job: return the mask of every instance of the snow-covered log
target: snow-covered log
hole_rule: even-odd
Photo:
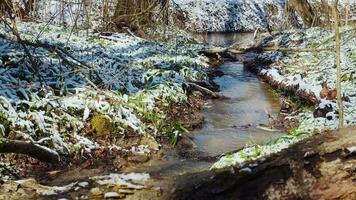
[[[60,157],[58,153],[48,148],[32,142],[30,141],[10,140],[2,138],[0,138],[0,153],[11,153],[24,154],[44,162],[52,163],[56,163],[60,162]]]

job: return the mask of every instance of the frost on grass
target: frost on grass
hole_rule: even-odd
[[[234,165],[243,165],[248,161],[258,159],[280,151],[310,136],[314,133],[323,131],[336,129],[338,125],[338,108],[336,100],[328,100],[320,98],[321,85],[325,80],[331,89],[335,89],[336,77],[335,60],[333,52],[324,51],[313,53],[308,52],[288,54],[280,54],[277,58],[276,62],[269,68],[260,70],[261,74],[269,76],[274,80],[281,83],[298,88],[298,89],[314,95],[321,102],[316,107],[323,108],[328,105],[332,107],[332,111],[326,113],[326,117],[314,117],[312,111],[307,110],[295,116],[301,124],[288,135],[282,137],[271,143],[261,146],[256,146],[248,147],[234,154],[226,155],[213,165],[212,168],[222,168]],[[350,101],[344,101],[344,122],[345,126],[356,125],[356,41],[354,30],[349,30],[346,27],[342,32],[341,42],[342,46],[341,51],[342,83],[342,92]],[[318,28],[288,31],[274,37],[269,42],[278,46],[300,48],[313,46],[321,44],[320,48],[328,48],[333,47],[334,43],[332,37],[334,34],[330,31]]]
[[[86,125],[94,115],[99,115],[109,120],[114,130],[114,134],[125,134],[129,132],[139,135],[150,135],[155,136],[162,134],[154,124],[155,118],[148,120],[144,117],[150,114],[160,113],[160,117],[164,118],[165,113],[161,110],[160,106],[178,102],[185,102],[187,98],[185,88],[186,80],[199,80],[206,79],[205,68],[207,67],[206,58],[198,56],[197,52],[201,47],[187,44],[178,46],[173,42],[162,43],[152,42],[124,34],[115,33],[106,35],[79,33],[72,34],[66,28],[43,24],[27,23],[18,23],[18,28],[22,38],[31,41],[54,45],[64,49],[69,54],[91,67],[73,67],[64,62],[56,53],[40,48],[28,47],[38,64],[34,72],[29,61],[20,45],[0,38],[0,131],[1,137],[6,137],[10,134],[18,139],[38,141],[62,154],[79,150],[90,151],[100,146],[83,135]],[[12,33],[4,27],[0,27],[0,34],[8,35]],[[93,89],[88,79],[102,89]]]

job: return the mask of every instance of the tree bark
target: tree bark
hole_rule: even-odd
[[[1,0],[0,3],[0,16],[5,15],[11,14],[13,13],[13,9],[12,2],[11,0]]]
[[[328,3],[326,0],[321,0],[322,14],[323,16],[324,14],[324,23],[323,21],[324,26],[331,26],[330,19],[330,14],[329,10],[330,11]]]

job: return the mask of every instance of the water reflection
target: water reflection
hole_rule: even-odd
[[[284,133],[265,131],[256,128],[259,124],[268,124],[268,114],[272,115],[278,113],[280,106],[278,96],[274,95],[270,87],[261,82],[251,73],[244,70],[242,63],[228,62],[220,66],[225,75],[218,77],[214,80],[220,87],[221,93],[231,99],[211,101],[209,107],[204,110],[204,114],[206,122],[202,130],[195,130],[195,136],[194,141],[198,146],[199,150],[213,156],[238,149],[250,142],[260,144],[266,143],[282,135]]]

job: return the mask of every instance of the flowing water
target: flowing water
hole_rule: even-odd
[[[258,80],[256,76],[250,72],[245,70],[242,63],[236,62],[226,62],[220,66],[220,70],[223,72],[223,76],[217,77],[213,80],[219,87],[220,93],[229,98],[225,100],[211,100],[204,110],[205,122],[203,129],[194,131],[194,141],[200,151],[204,152],[211,156],[215,156],[242,148],[248,143],[259,144],[266,143],[284,134],[277,131],[268,131],[259,128],[261,124],[268,124],[268,115],[273,115],[279,112],[280,106],[278,97],[268,85]],[[211,34],[200,35],[200,39],[209,44],[219,46],[230,46],[234,44],[245,45],[253,44],[253,34],[249,33],[213,33]]]
[[[225,75],[215,78],[214,82],[220,86],[220,93],[229,98],[225,100],[216,100],[210,101],[204,110],[205,122],[204,127],[200,130],[194,131],[194,141],[200,151],[205,152],[211,156],[215,156],[242,148],[248,143],[252,143],[263,144],[284,134],[277,131],[269,131],[259,128],[262,124],[268,124],[268,115],[273,115],[278,113],[280,106],[278,97],[269,86],[259,81],[251,72],[245,71],[242,64],[237,62],[226,62],[220,68]]]
[[[229,98],[222,100],[211,100],[207,102],[203,110],[205,121],[203,127],[192,132],[193,140],[197,150],[204,155],[215,157],[225,153],[232,152],[242,148],[248,144],[264,144],[286,133],[260,128],[268,124],[268,115],[276,115],[279,111],[280,107],[278,95],[266,84],[260,81],[255,75],[250,72],[245,70],[242,63],[229,61],[222,64],[219,68],[224,74],[212,80],[219,86],[219,93]],[[167,177],[208,170],[212,164],[211,162],[185,159],[181,159],[174,155],[161,160],[152,160],[147,163],[146,167],[140,170],[148,172],[157,177]],[[229,46],[237,42],[241,44],[246,44],[251,42],[252,34],[216,34],[200,35],[207,43],[219,46]]]

